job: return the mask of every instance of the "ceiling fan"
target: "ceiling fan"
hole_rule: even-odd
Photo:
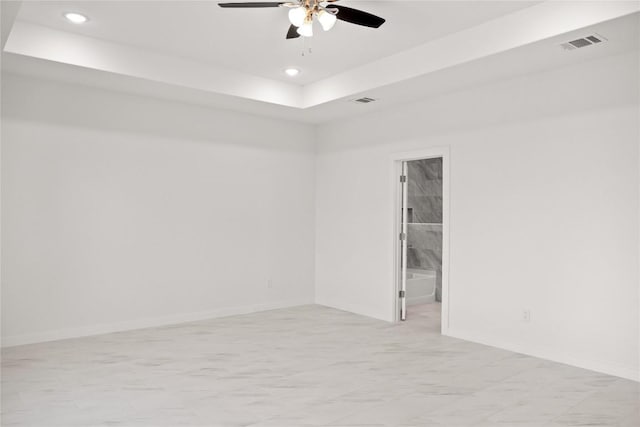
[[[313,37],[313,32],[312,25],[314,16],[325,31],[331,30],[337,19],[354,24],[374,28],[379,28],[385,21],[385,19],[364,11],[334,4],[337,0],[294,0],[286,2],[247,2],[217,3],[221,8],[260,8],[283,7],[290,8],[288,15],[291,24],[285,38],[290,39],[301,37]]]

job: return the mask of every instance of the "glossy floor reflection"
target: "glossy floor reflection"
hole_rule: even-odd
[[[433,304],[409,308],[409,321],[395,325],[320,306],[306,306],[171,326],[4,349],[2,364],[2,426],[249,426],[253,427],[360,426],[640,426],[640,389],[638,383],[439,335],[439,305]]]

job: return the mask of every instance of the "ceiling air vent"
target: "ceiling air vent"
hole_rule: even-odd
[[[369,97],[361,97],[363,98],[354,99],[353,101],[354,103],[365,104],[369,103],[374,102],[377,100]]]
[[[560,46],[566,50],[572,50],[585,47],[596,44],[606,41],[606,39],[598,34],[593,34],[595,35],[591,35],[564,43]]]

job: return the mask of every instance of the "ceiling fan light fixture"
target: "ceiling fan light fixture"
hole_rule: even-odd
[[[302,25],[298,27],[297,32],[299,34],[304,37],[312,37],[313,35],[312,21],[310,20],[305,20],[305,21]]]
[[[321,25],[324,31],[329,31],[335,24],[337,19],[334,13],[329,12],[324,9],[321,9],[317,16],[318,21]]]
[[[289,20],[291,24],[297,27],[301,27],[303,24],[307,15],[307,11],[304,7],[300,6],[295,8],[290,9],[288,14]]]

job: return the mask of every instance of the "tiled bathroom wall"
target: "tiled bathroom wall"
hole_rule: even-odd
[[[441,302],[442,270],[442,217],[443,213],[442,172],[442,158],[408,161],[408,229],[407,242],[408,246],[407,257],[408,268],[431,270],[436,272],[436,300]]]

